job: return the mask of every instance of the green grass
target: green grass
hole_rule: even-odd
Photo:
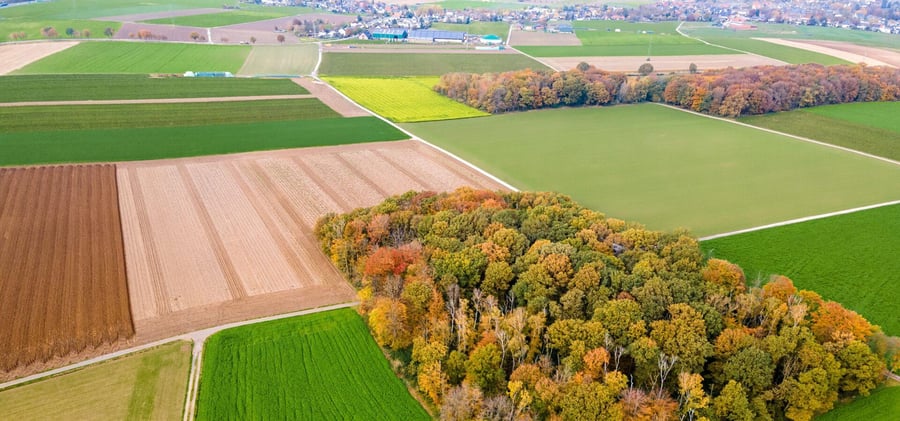
[[[818,421],[862,420],[871,421],[894,421],[900,412],[900,385],[883,386],[876,389],[867,397],[859,397],[847,404],[837,406],[831,411],[814,419]]]
[[[765,41],[745,38],[734,38],[710,36],[704,36],[703,39],[711,43],[772,58],[778,60],[791,64],[800,64],[815,63],[824,65],[849,64],[848,61],[832,56],[803,49],[780,45]]]
[[[74,420],[155,419],[180,419],[182,414],[190,364],[191,346],[189,342],[177,341],[148,350],[93,365],[57,376],[0,391],[0,419],[11,420],[63,419]]]
[[[900,321],[897,317],[896,300],[900,295],[900,261],[897,257],[900,244],[900,205],[884,207],[701,242],[704,251],[716,257],[727,259],[741,266],[751,284],[757,279],[765,281],[773,274],[783,274],[791,278],[798,287],[815,291],[827,299],[836,301],[866,317],[869,321],[880,326],[888,335],[900,335]]]
[[[147,23],[163,24],[198,27],[204,28],[225,26],[258,21],[296,15],[299,12],[293,8],[281,8],[271,7],[264,10],[254,11],[239,10],[233,11],[226,11],[219,13],[197,15],[155,19],[143,21]]]
[[[153,78],[146,75],[18,75],[0,77],[0,102],[136,99],[187,98],[270,95],[307,94],[305,89],[287,79],[202,78]]]
[[[319,74],[335,76],[437,76],[451,72],[460,72],[483,73],[527,69],[547,69],[544,65],[523,55],[517,54],[450,54],[428,53],[325,53],[319,70]]]
[[[229,46],[175,43],[100,42],[85,42],[25,66],[14,73],[21,74],[52,73],[138,73],[142,74],[157,73],[182,73],[186,71],[229,71],[236,74],[252,48],[248,46]]]
[[[311,74],[318,60],[318,46],[314,44],[302,44],[300,45],[278,45],[254,46],[243,65],[238,73],[242,75],[304,75]]]
[[[509,24],[505,22],[486,22],[474,21],[468,24],[438,23],[434,23],[431,28],[435,30],[461,31],[471,34],[482,35],[495,34],[506,40],[509,29]]]
[[[0,132],[6,133],[38,131],[58,131],[104,129],[194,126],[207,125],[332,118],[340,117],[337,113],[316,99],[300,99],[191,103],[87,105],[0,107]]]
[[[809,138],[828,143],[849,148],[895,160],[900,160],[900,121],[896,118],[900,113],[900,102],[878,102],[874,103],[856,103],[825,106],[757,116],[745,117],[738,120],[746,123]]]
[[[482,118],[403,125],[411,132],[456,154],[521,189],[560,191],[586,205],[614,217],[646,223],[651,229],[689,228],[695,235],[708,235],[870,204],[900,199],[900,167],[873,159],[652,104],[630,106],[562,109],[507,114]]]
[[[358,117],[354,118],[337,118],[203,126],[82,130],[62,132],[50,131],[8,133],[0,137],[0,165],[23,165],[47,163],[84,162],[108,162],[159,159],[317,146],[323,146],[406,139],[406,135],[375,117]]]
[[[432,87],[438,83],[438,77],[384,78],[339,78],[327,78],[328,82],[348,96],[365,107],[395,122],[410,122],[442,120],[485,116],[489,114],[450,99],[435,92]]]
[[[537,57],[600,57],[631,56],[647,56],[648,50],[648,42],[643,44],[621,45],[560,46],[516,46],[517,49],[527,54]],[[725,54],[734,54],[737,52],[703,44],[680,44],[658,45],[654,43],[650,49],[650,56],[671,56]]]
[[[433,2],[430,3],[440,6],[446,10],[463,10],[467,9],[472,10],[520,10],[529,7],[529,5],[523,3],[490,1],[470,0],[447,0],[443,1]]]
[[[207,341],[197,406],[197,420],[244,419],[332,419],[429,420],[429,416],[395,375],[360,317],[351,309],[336,310],[229,329],[213,335]]]

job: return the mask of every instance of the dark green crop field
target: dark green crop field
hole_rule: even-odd
[[[428,420],[428,415],[392,371],[361,318],[351,308],[325,312],[239,327],[220,332],[209,338],[205,350],[197,409],[197,420],[246,419],[313,419]]]
[[[452,72],[484,73],[526,69],[547,69],[544,65],[521,54],[451,54],[429,53],[329,53],[325,54],[319,71],[321,75],[338,76],[438,76]]]

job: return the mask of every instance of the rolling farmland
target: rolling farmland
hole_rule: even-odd
[[[0,169],[0,259],[0,338],[0,378],[7,370],[98,347],[131,337],[134,332],[130,313],[116,188],[115,167],[107,165]]]
[[[633,23],[613,21],[582,21],[574,23],[575,33],[581,42],[582,46],[538,46],[516,47],[525,53],[539,57],[578,57],[601,56],[641,56],[645,57],[656,56],[705,55],[714,54],[733,54],[733,51],[705,44],[698,41],[681,35],[676,32],[677,22],[647,23]]]
[[[561,109],[501,115],[481,118],[404,125],[408,130],[461,156],[522,189],[557,191],[572,195],[574,199],[614,217],[642,222],[657,230],[684,227],[701,236],[897,199],[900,191],[900,167],[880,161],[651,104],[598,108]]]
[[[456,54],[428,53],[393,53],[386,51],[368,53],[325,53],[318,73],[330,76],[367,76],[371,77],[410,76],[438,76],[451,72],[463,72],[482,73],[526,69],[547,69],[544,65],[521,54],[502,53]]]
[[[465,185],[494,189],[501,187],[422,144],[411,142],[393,142],[361,147],[348,146],[249,154],[241,156],[204,158],[124,164],[119,166],[118,179],[133,317],[139,334],[144,339],[245,318],[353,300],[354,292],[319,249],[311,231],[317,219],[329,212],[342,212],[380,202],[384,197],[412,190],[449,190]]]
[[[229,418],[252,419],[368,419],[391,420],[429,420],[429,416],[415,399],[410,396],[402,381],[395,376],[361,318],[351,308],[326,312],[229,329],[210,337],[206,346],[197,415],[197,420],[216,420]]]
[[[489,114],[447,98],[434,91],[432,87],[438,83],[438,77],[399,78],[363,78],[333,77],[326,79],[330,84],[363,106],[386,118],[396,122],[417,122],[488,116]]]
[[[95,420],[99,421],[133,419],[175,420],[181,417],[185,399],[185,391],[190,363],[191,344],[183,341],[176,341],[147,350],[90,366],[47,379],[0,391],[0,419],[9,420],[13,419],[28,420],[46,419]]]

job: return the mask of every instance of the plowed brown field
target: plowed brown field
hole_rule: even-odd
[[[134,332],[129,306],[122,238],[117,201],[116,171],[113,165],[62,166],[0,169],[0,377],[6,377],[3,372],[98,347],[132,336]]]
[[[136,343],[229,322],[353,300],[356,295],[318,247],[312,231],[316,220],[328,212],[342,212],[379,203],[386,197],[413,189],[443,191],[467,185],[479,188],[502,189],[500,185],[420,142],[406,141],[241,154],[235,155],[120,164],[118,172],[120,199],[132,308],[137,330]]]

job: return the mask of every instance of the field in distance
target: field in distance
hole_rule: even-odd
[[[307,90],[287,79],[208,78],[152,77],[145,75],[111,74],[93,75],[89,74],[67,75],[20,75],[0,77],[0,103],[7,102],[98,100],[131,99],[184,98],[309,94]]]
[[[897,199],[900,188],[900,167],[881,161],[652,104],[598,108],[560,109],[508,114],[475,119],[408,124],[404,128],[468,160],[521,189],[559,191],[612,217],[644,222],[652,229],[688,228],[698,236],[713,234]]]
[[[439,94],[431,88],[440,80],[436,77],[380,78],[331,77],[326,79],[330,84],[363,106],[384,117],[396,122],[413,122],[443,120],[487,116],[489,114],[455,101]]]
[[[491,34],[500,36],[501,38],[506,39],[510,24],[503,22],[486,22],[474,21],[468,24],[445,23],[439,22],[432,24],[430,29],[437,30],[458,31],[478,35],[487,35]]]
[[[266,46],[260,45],[254,46],[240,70],[237,74],[250,76],[257,75],[307,75],[312,73],[318,60],[318,44],[300,44],[298,45],[270,45]]]
[[[874,102],[831,105],[763,115],[743,117],[739,121],[750,124],[821,141],[900,161],[900,121],[896,118],[900,113],[900,102]]]
[[[187,71],[225,71],[237,73],[245,61],[251,50],[250,46],[234,46],[174,43],[101,42],[85,42],[32,63],[14,72],[18,74],[75,73],[136,73],[140,74],[161,73],[183,73]]]
[[[900,413],[900,384],[895,381],[889,380],[886,385],[881,386],[872,391],[870,396],[864,397],[858,397],[853,401],[848,404],[842,405],[836,405],[836,408],[823,415],[816,417],[816,421],[838,421],[852,419],[856,420],[879,421],[894,421],[896,414]]]
[[[360,317],[351,308],[331,311],[228,329],[209,337],[205,349],[197,412],[197,420],[217,420],[229,418],[252,419],[336,419],[429,420],[429,416],[417,401],[410,395],[402,381],[394,373]]]
[[[813,290],[827,299],[840,302],[847,308],[860,313],[874,324],[880,325],[887,335],[900,335],[900,321],[894,304],[900,293],[900,261],[897,257],[900,244],[900,204],[868,210],[701,242],[704,251],[716,257],[726,259],[742,266],[751,285],[758,279],[764,282],[773,274],[782,274],[792,279],[798,288]]]
[[[146,419],[173,420],[181,418],[184,405],[191,354],[191,343],[182,341],[177,341],[143,351],[16,387],[0,391],[0,419],[34,420],[38,419],[105,420]]]
[[[258,7],[253,10],[243,10],[250,5],[241,5],[241,10],[224,11],[220,13],[215,13],[154,19],[142,21],[146,23],[157,24],[185,26],[205,28],[218,27],[258,21],[288,16],[292,16],[310,10],[309,9],[290,7]]]
[[[526,69],[548,69],[544,65],[523,55],[510,53],[498,54],[485,53],[479,54],[425,53],[394,53],[384,51],[369,53],[325,53],[319,71],[321,75],[336,76],[368,76],[379,77],[402,76],[439,76],[446,73],[457,72],[484,73]]]

